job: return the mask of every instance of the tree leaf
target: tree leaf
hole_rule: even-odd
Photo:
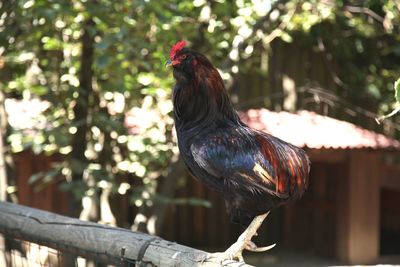
[[[28,180],[28,184],[32,184],[39,180],[39,179],[43,178],[45,174],[43,173],[45,172],[40,172],[36,173],[30,176]]]
[[[100,56],[97,59],[97,67],[100,69],[104,69],[108,66],[109,60],[109,59],[108,55],[105,54]]]

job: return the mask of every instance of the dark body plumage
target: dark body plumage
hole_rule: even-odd
[[[181,48],[172,57],[176,83],[173,94],[174,113],[179,147],[183,159],[191,174],[210,187],[218,191],[225,200],[227,209],[233,221],[247,226],[253,218],[289,201],[298,198],[304,193],[308,183],[309,161],[307,156],[303,150],[268,134],[250,128],[242,122],[233,107],[219,73],[203,55],[187,48]]]

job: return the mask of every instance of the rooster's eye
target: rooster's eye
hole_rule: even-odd
[[[188,56],[186,55],[182,55],[181,54],[180,59],[184,59]]]

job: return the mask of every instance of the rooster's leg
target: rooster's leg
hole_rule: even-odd
[[[248,227],[239,237],[237,241],[228,248],[225,252],[219,253],[214,253],[208,258],[217,258],[221,263],[225,260],[237,260],[243,262],[243,258],[242,253],[244,249],[255,252],[260,252],[269,250],[273,248],[275,244],[265,247],[257,247],[251,240],[253,236],[257,234],[258,229],[267,216],[268,216],[269,212],[266,213],[255,217]]]

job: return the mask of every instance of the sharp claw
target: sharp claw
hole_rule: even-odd
[[[277,244],[273,244],[269,246],[263,247],[257,247],[253,242],[249,240],[250,241],[244,241],[244,243],[235,243],[229,248],[224,252],[214,253],[209,254],[203,259],[201,263],[203,263],[211,259],[212,258],[216,258],[216,260],[219,264],[223,264],[226,261],[232,261],[236,260],[243,263],[244,259],[242,253],[243,249],[254,252],[263,252],[272,249]]]
[[[271,249],[277,245],[275,244],[273,244],[269,246],[263,247],[257,247],[252,241],[248,241],[246,246],[246,250],[254,252],[263,252]]]

